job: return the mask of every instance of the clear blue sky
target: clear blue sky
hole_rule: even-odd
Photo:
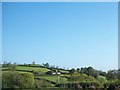
[[[117,69],[118,65],[118,20],[118,11],[117,13],[118,9],[117,3],[61,3],[56,3],[50,2],[52,3],[3,3],[3,39],[3,61],[11,62],[24,63],[30,63],[34,61],[41,64],[47,62],[53,65],[57,65],[61,67],[72,68],[92,66],[96,69],[105,71],[111,69]]]

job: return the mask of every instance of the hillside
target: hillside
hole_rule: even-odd
[[[51,67],[47,64],[42,65],[32,64],[24,64],[26,65],[19,64],[21,65],[13,64],[4,64],[2,65],[3,77],[3,87],[6,88],[10,87],[10,82],[8,78],[12,78],[16,83],[14,84],[18,83],[17,86],[18,87],[26,88],[27,86],[23,84],[24,83],[26,82],[27,85],[27,81],[24,81],[27,78],[32,80],[33,82],[33,87],[39,88],[42,87],[59,87],[76,88],[74,87],[78,88],[82,87],[83,88],[91,88],[89,87],[93,86],[97,88],[103,88],[107,87],[111,84],[118,85],[119,87],[120,83],[116,75],[118,75],[114,72],[113,74],[113,71],[108,71],[108,73],[102,72],[103,71],[98,71],[92,68],[93,67],[84,68],[78,69],[80,68],[75,69],[73,68],[69,70],[61,69],[62,68]],[[21,79],[23,79],[22,81],[23,86],[19,86],[19,83],[21,83]],[[17,85],[13,86],[11,87],[17,87],[15,86]],[[17,78],[20,77],[22,78]],[[28,86],[30,85],[29,83]],[[16,81],[17,80],[19,81]]]

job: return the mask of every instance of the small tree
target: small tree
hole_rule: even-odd
[[[108,80],[113,80],[118,79],[118,71],[114,70],[109,70],[106,76]]]
[[[70,71],[69,69],[69,73],[72,74],[76,71],[75,70],[73,67]]]
[[[17,64],[15,63],[13,64],[9,63],[8,65],[8,69],[12,71],[15,71],[17,67]]]
[[[35,61],[34,62],[33,60],[32,65],[35,65]]]
[[[88,67],[87,70],[89,76],[93,76],[94,74],[94,69],[92,67]]]
[[[31,73],[23,73],[19,76],[18,83],[19,87],[22,88],[33,88],[34,86],[34,82],[35,84],[34,79],[34,75]]]
[[[49,63],[44,64],[45,67],[48,68],[49,68]]]
[[[78,68],[77,67],[77,72],[80,73],[80,69]]]

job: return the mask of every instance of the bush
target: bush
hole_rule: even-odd
[[[51,83],[43,79],[39,79],[38,81],[36,78],[35,82],[35,86],[36,88],[47,87],[51,87],[53,85]]]
[[[18,77],[20,74],[19,73],[10,71],[11,72],[4,72],[2,75],[2,87],[5,88],[11,88],[18,87],[18,82],[17,84]]]
[[[33,88],[34,86],[34,78],[33,74],[29,73],[22,73],[18,78],[18,84],[20,88]]]
[[[34,77],[32,73],[23,73],[21,74],[17,72],[9,71],[11,72],[3,72],[3,73],[2,77],[3,75],[2,79],[2,87],[5,88],[30,88],[34,87]]]
[[[96,80],[94,77],[86,75],[87,74],[82,74],[80,75],[71,75],[69,79],[71,81],[75,81],[82,82],[87,81],[91,82],[95,82]]]

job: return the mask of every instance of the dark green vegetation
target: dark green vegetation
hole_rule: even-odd
[[[64,69],[57,66],[51,66],[47,63],[41,65],[37,64],[36,65],[34,61],[32,64],[19,64],[13,63],[15,64],[8,63],[4,63],[2,66],[2,72],[3,70],[2,77],[2,87],[5,88],[18,88],[22,89],[29,88],[64,88],[84,90],[89,89],[89,90],[100,89],[102,88],[106,90],[120,90],[120,80],[119,70],[111,70],[106,73],[106,72],[95,70],[95,69],[91,67],[79,68],[75,69],[73,68],[69,70]]]

